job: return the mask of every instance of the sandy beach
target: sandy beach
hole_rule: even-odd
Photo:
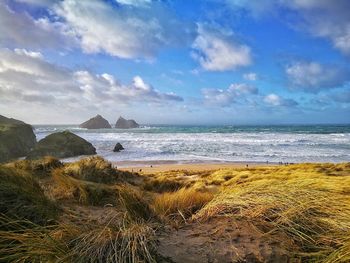
[[[113,163],[121,170],[128,171],[133,172],[131,171],[137,172],[141,170],[145,174],[176,170],[197,171],[219,170],[220,169],[237,168],[258,167],[273,166],[280,165],[276,163],[248,162],[235,162],[213,163],[180,163],[172,161],[162,162],[157,161],[151,162],[139,162],[135,161],[133,162],[123,162]]]

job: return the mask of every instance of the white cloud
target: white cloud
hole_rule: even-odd
[[[277,106],[292,107],[296,106],[298,104],[295,100],[291,99],[286,99],[279,96],[273,93],[266,95],[263,100],[264,100],[265,103],[272,106]]]
[[[346,0],[324,0],[320,1],[312,0],[303,1],[299,0],[290,0],[285,1],[287,5],[301,13],[305,21],[304,25],[311,34],[318,37],[322,37],[330,39],[334,47],[345,54],[350,55],[350,1]]]
[[[56,3],[60,1],[61,0],[14,0],[17,2],[29,4],[38,6],[42,6],[46,7],[47,6],[51,6]]]
[[[74,37],[72,37],[71,32],[67,29],[65,25],[60,22],[53,22],[44,17],[37,19],[32,18],[29,14],[22,12],[16,12],[12,10],[4,3],[0,3],[0,44],[7,46],[23,46],[27,48],[48,48],[46,47],[60,48],[73,45],[75,41]]]
[[[258,89],[256,87],[242,83],[235,83],[228,86],[230,87],[225,90],[221,89],[202,89],[202,93],[204,97],[204,102],[209,105],[220,106],[224,107],[232,104],[238,101],[239,100],[243,100],[245,99],[247,95],[254,95],[258,93]]]
[[[84,52],[89,53],[99,53],[103,52],[116,57],[125,58],[151,58],[164,46],[175,46],[186,41],[189,36],[186,25],[182,24],[172,17],[164,6],[159,3],[154,3],[151,9],[145,10],[136,6],[121,6],[116,8],[103,1],[94,0],[84,1],[66,0],[55,6],[54,12],[61,17],[66,25],[73,32],[80,41],[81,46]],[[122,3],[135,3],[135,1],[125,1]]]
[[[350,79],[349,75],[349,71],[339,67],[332,65],[328,65],[322,64],[315,62],[295,62],[290,65],[286,66],[285,70],[290,83],[293,88],[299,89],[303,89],[304,91],[316,93],[323,89],[326,89],[340,87],[346,84]]]
[[[14,50],[16,54],[28,56],[35,58],[39,58],[42,59],[43,57],[43,55],[39,52],[28,51],[25,49],[18,49],[18,48]]]
[[[243,75],[243,78],[246,80],[252,81],[256,81],[258,77],[256,73],[250,72],[251,73],[247,73]]]
[[[243,8],[251,12],[253,16],[257,17],[264,15],[278,12],[278,8],[283,9],[288,9],[297,13],[301,16],[295,21],[286,21],[295,28],[307,31],[314,36],[329,39],[335,48],[345,54],[350,55],[350,1],[346,0],[263,0],[259,1],[243,0],[225,0],[232,8]],[[286,19],[286,15],[282,18]]]
[[[114,108],[114,105],[134,103],[156,103],[160,104],[172,101],[182,101],[182,98],[173,93],[162,93],[143,81],[142,77],[136,76],[131,84],[127,85],[122,84],[117,81],[114,76],[107,74],[97,75],[87,71],[72,71],[65,68],[59,67],[44,60],[41,54],[34,53],[26,50],[20,50],[12,51],[8,49],[0,49],[0,99],[1,103],[9,103],[10,105],[16,102],[29,103],[34,101],[37,103],[47,105],[47,107],[54,106],[63,105],[67,108],[74,108],[105,107]]]
[[[80,1],[76,0],[15,0],[30,5],[29,12],[35,12],[36,8],[47,8],[45,15],[34,18],[28,13],[16,8],[11,9],[10,6],[15,7],[14,3],[0,3],[0,45],[8,47],[21,47],[34,49],[51,48],[69,49],[79,47],[86,53],[105,53],[112,56],[129,59],[152,59],[164,47],[176,47],[189,44],[194,40],[193,23],[186,23],[181,21],[171,13],[167,5],[161,2],[146,0],[123,0],[117,1],[118,5],[99,0]],[[36,15],[44,12],[36,12]]]
[[[116,0],[116,2],[120,3],[120,4],[136,6],[147,6],[153,1],[151,0]]]
[[[236,68],[249,65],[252,63],[251,50],[247,45],[241,44],[234,40],[231,33],[224,32],[212,29],[209,28],[203,25],[199,24],[198,27],[198,35],[193,44],[192,45],[193,50],[194,48],[193,56],[201,65],[205,70],[212,71],[223,71],[236,69]]]

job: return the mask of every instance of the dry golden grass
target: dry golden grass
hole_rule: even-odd
[[[169,192],[173,192],[178,190],[183,187],[184,187],[184,184],[180,182],[172,180],[167,179],[163,177],[164,178],[151,179],[146,181],[143,186],[143,189],[147,191],[155,192],[160,193]]]
[[[214,178],[232,175],[222,193],[218,194],[209,204],[196,215],[196,219],[205,220],[218,215],[232,216],[247,220],[264,230],[282,232],[289,236],[300,249],[299,254],[306,259],[328,262],[330,257],[335,262],[349,262],[350,258],[347,249],[349,245],[350,227],[350,179],[349,166],[343,165],[317,165],[305,164],[291,166],[265,169],[263,176],[260,168],[249,171],[220,171],[213,174]],[[332,175],[328,175],[329,169],[333,170]]]
[[[153,256],[155,244],[155,235],[154,230],[142,221],[131,221],[127,216],[122,218],[111,218],[107,225],[94,227],[90,226],[84,228],[76,238],[70,241],[70,246],[72,246],[71,254],[76,260],[76,262],[108,262],[118,262],[123,263],[136,262],[155,262],[154,256]]]
[[[109,263],[116,262],[121,263],[156,262],[154,258],[155,237],[153,229],[142,221],[132,221],[124,214],[120,214],[117,218],[113,217],[104,225],[95,225],[88,223],[77,225],[67,225],[61,224],[48,227],[43,227],[26,220],[18,221],[4,217],[0,217],[0,229],[7,228],[6,230],[0,230],[0,262],[74,262],[78,263],[93,262]]]
[[[227,216],[248,221],[267,234],[277,232],[288,238],[297,250],[289,252],[291,258],[295,253],[306,262],[350,262],[350,163],[338,164],[302,164],[283,166],[224,169],[215,171],[173,171],[139,176],[115,170],[110,163],[99,157],[95,157],[69,164],[63,164],[52,158],[34,161],[20,161],[0,166],[0,262],[155,262],[156,258],[155,244],[157,229],[164,226],[190,223],[194,220],[205,221],[218,216]],[[67,211],[76,207],[92,215],[93,220],[84,217],[77,209],[74,215]],[[114,211],[106,220],[97,220],[106,211],[105,205]],[[99,209],[99,213],[93,214],[95,209]],[[130,178],[134,185],[127,183]]]
[[[19,170],[22,170],[31,174],[37,177],[42,178],[50,176],[52,171],[57,168],[62,167],[63,165],[58,159],[53,157],[47,156],[42,159],[36,160],[21,160],[6,164],[5,166],[12,168],[15,168]]]
[[[14,220],[13,218],[9,218],[5,216],[0,216],[0,262],[70,262],[68,252],[69,251],[66,243],[59,239],[54,237],[57,231],[57,226],[55,225],[43,227],[28,220]]]
[[[59,211],[57,204],[46,197],[40,186],[34,177],[27,173],[17,169],[0,166],[0,214],[17,219],[28,219],[38,224],[45,225],[57,218]]]
[[[199,192],[193,189],[183,188],[175,192],[166,193],[156,196],[153,203],[153,207],[157,215],[161,217],[168,217],[174,219],[181,217],[185,220],[189,218],[196,212],[202,208],[213,198],[213,194],[206,192]]]
[[[116,169],[113,168],[111,163],[98,156],[91,157],[85,158],[79,161],[67,164],[63,169],[62,172],[66,175],[76,178],[76,179],[89,181],[97,183],[113,183],[117,182],[119,178]]]

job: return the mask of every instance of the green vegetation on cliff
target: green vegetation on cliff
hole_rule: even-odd
[[[36,138],[34,134],[33,130],[31,126],[21,121],[4,117],[0,115],[0,162],[4,162],[13,159],[24,156],[33,148],[36,142]]]

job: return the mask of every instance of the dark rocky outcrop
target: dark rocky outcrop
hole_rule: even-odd
[[[0,162],[4,162],[13,159],[27,155],[29,151],[33,148],[36,142],[36,138],[32,126],[21,121],[14,119],[5,117],[0,115]]]
[[[115,128],[123,129],[138,128],[139,126],[139,124],[135,121],[131,119],[132,120],[127,120],[122,117],[119,117],[119,118],[116,123]]]
[[[118,152],[125,149],[124,148],[119,142],[115,145],[115,146],[113,150],[113,152]]]
[[[80,137],[68,131],[64,131],[51,134],[46,137],[38,142],[33,150],[28,154],[27,159],[35,159],[40,158],[46,156],[52,156],[58,158],[64,158],[77,156],[82,155],[91,155],[96,154],[96,150],[91,143]]]
[[[107,120],[105,119],[100,115],[96,115],[96,116],[83,123],[78,126],[82,128],[93,129],[98,129],[107,128],[111,128],[111,126]]]

